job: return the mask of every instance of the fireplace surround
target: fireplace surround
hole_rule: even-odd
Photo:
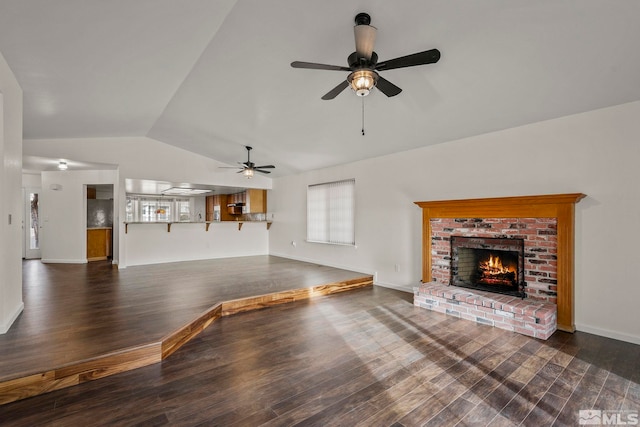
[[[556,218],[557,222],[557,325],[558,329],[569,332],[575,332],[574,317],[574,240],[575,204],[587,195],[580,193],[473,199],[415,202],[422,210],[423,217],[422,238],[422,283],[428,283],[432,282],[432,270],[431,247],[432,238],[431,223],[431,218]]]

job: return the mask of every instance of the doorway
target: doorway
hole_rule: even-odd
[[[41,241],[40,207],[39,198],[40,188],[25,188],[23,191],[24,206],[23,227],[24,234],[23,247],[23,259],[37,259],[41,258]]]
[[[87,232],[86,253],[87,261],[113,260],[113,226],[114,204],[114,186],[111,184],[96,185],[86,184],[87,205]]]

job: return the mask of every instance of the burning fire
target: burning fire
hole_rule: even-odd
[[[504,274],[515,271],[514,270],[503,266],[502,262],[498,256],[493,257],[493,254],[490,254],[489,259],[483,262],[480,262],[479,266],[485,276],[495,276]]]

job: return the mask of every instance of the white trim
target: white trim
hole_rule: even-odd
[[[73,264],[85,264],[88,262],[87,259],[79,259],[75,260],[71,259],[41,259],[42,264],[43,263],[52,263]]]
[[[384,282],[380,282],[376,280],[375,282],[374,280],[374,285],[401,291],[406,292],[413,294],[414,292],[414,285],[399,285],[391,283]]]
[[[640,345],[640,336],[638,336],[622,333],[600,328],[595,327],[587,325],[576,324],[576,330],[601,336],[609,338],[623,341],[635,344]]]
[[[357,245],[354,243],[338,243],[325,241],[307,240],[303,240],[308,243],[320,244],[324,244],[338,246],[344,246],[353,247],[357,249]]]
[[[24,302],[21,302],[17,309],[8,321],[4,324],[0,325],[0,335],[7,333],[10,328],[17,318],[22,312],[24,308]]]

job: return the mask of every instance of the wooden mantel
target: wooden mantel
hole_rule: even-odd
[[[557,285],[558,329],[570,332],[575,332],[574,317],[574,244],[575,204],[587,195],[580,193],[542,195],[511,197],[415,202],[423,211],[423,244],[422,249],[423,263],[422,281],[426,283],[432,281],[431,240],[431,218],[557,218],[557,228],[558,249],[557,258]]]

